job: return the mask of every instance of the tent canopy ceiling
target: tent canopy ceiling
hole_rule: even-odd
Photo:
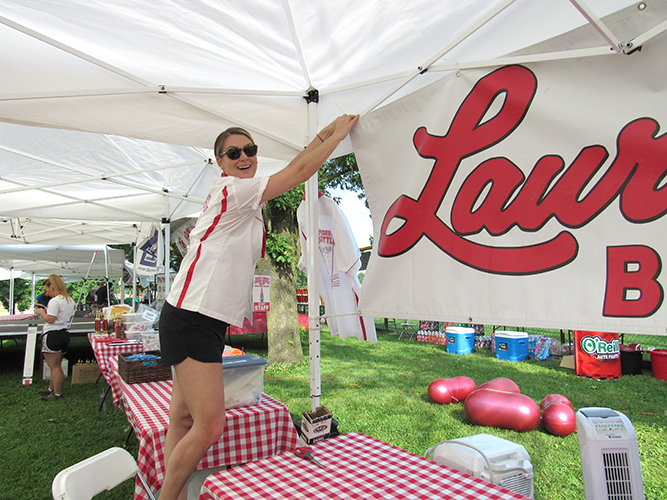
[[[219,174],[210,149],[217,134],[233,124],[251,130],[263,157],[283,161],[299,153],[315,131],[343,112],[365,114],[453,72],[516,62],[607,54],[618,57],[657,34],[667,27],[667,0],[639,3],[629,0],[408,0],[267,1],[263,0],[200,2],[169,0],[154,2],[83,0],[7,0],[0,5],[0,123],[0,186],[0,244],[116,244],[137,241],[152,224],[198,214],[213,177]],[[309,113],[306,98],[317,90],[317,113]],[[343,142],[334,155],[352,151],[349,139]],[[268,167],[271,173],[283,163]]]
[[[312,88],[318,90],[320,127],[342,113],[364,113],[427,84],[449,72],[475,67],[549,58],[621,53],[665,28],[665,1],[657,0],[641,4],[630,0],[459,0],[420,1],[346,0],[327,2],[309,0],[192,2],[187,0],[153,2],[78,0],[47,2],[39,0],[5,1],[0,8],[0,58],[3,70],[0,74],[0,121],[100,132],[209,149],[218,133],[233,124],[252,130],[264,156],[286,160],[302,149],[311,133],[305,97]],[[350,152],[351,144],[347,139],[336,153]]]
[[[122,276],[125,256],[122,250],[101,246],[66,246],[44,245],[0,245],[0,267],[22,272],[20,277],[26,277],[34,273],[37,278],[45,278],[52,274],[58,274],[64,278],[69,280],[86,278],[86,276],[93,278],[105,277],[118,278]]]
[[[0,123],[0,243],[65,244],[69,245],[88,244],[100,245],[129,243],[146,236],[147,226],[167,220],[171,221],[198,214],[213,180],[219,173],[219,167],[214,164],[212,150],[102,134]],[[263,172],[272,171],[279,162],[262,159],[260,163]]]

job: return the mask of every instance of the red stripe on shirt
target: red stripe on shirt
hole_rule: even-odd
[[[201,239],[197,251],[197,255],[188,269],[182,291],[177,302],[176,306],[180,308],[184,300],[192,280],[196,265],[201,255],[201,244],[207,239],[217,226],[222,216],[227,210],[227,203],[228,191],[226,185],[223,189],[223,197],[221,201],[221,206],[220,213],[216,215],[211,224],[204,235]]]
[[[266,229],[263,223],[263,220],[258,217],[255,218],[260,221],[262,223],[263,237],[262,247],[261,254],[261,258],[264,258],[266,253]]]
[[[359,314],[359,319],[362,331],[364,341],[367,341],[368,339],[367,333],[365,325],[363,318]],[[355,291],[354,294],[357,310],[358,312],[358,306],[359,298]]]

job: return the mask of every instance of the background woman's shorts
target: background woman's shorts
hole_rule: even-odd
[[[180,363],[188,357],[201,362],[213,362],[222,363],[222,356],[224,349],[224,338],[228,327],[228,323],[198,313],[175,307],[165,302],[160,315],[159,326],[160,346],[163,365],[174,365]]]
[[[42,337],[42,353],[66,353],[70,342],[70,332],[66,329],[62,329],[58,330],[54,330],[44,333]]]

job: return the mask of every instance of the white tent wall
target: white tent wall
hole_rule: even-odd
[[[511,63],[606,54],[623,58],[633,47],[648,42],[667,27],[663,0],[638,3],[630,0],[392,0],[340,0],[333,2],[302,0],[195,3],[185,0],[151,2],[84,0],[64,0],[46,3],[39,0],[5,1],[0,7],[0,62],[0,121],[119,135],[201,148],[209,147],[218,133],[231,125],[245,126],[252,132],[263,156],[286,160],[302,149],[317,130],[341,113],[365,113],[421,88],[451,72]],[[586,25],[595,36],[572,40],[567,36]],[[320,97],[315,111],[304,99],[314,88]],[[605,23],[610,15],[625,28],[615,34]],[[351,141],[345,140],[333,155],[351,152]],[[315,238],[310,238],[311,255],[315,255]],[[310,296],[317,296],[316,284],[312,284]]]

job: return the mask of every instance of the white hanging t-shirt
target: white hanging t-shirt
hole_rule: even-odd
[[[357,276],[361,265],[361,255],[346,217],[335,202],[321,194],[318,199],[318,228],[319,270],[322,282],[321,293],[324,300],[327,315],[333,315],[326,320],[331,334],[345,338],[354,336],[363,341],[378,342],[373,318],[358,316],[358,298],[361,286]],[[302,253],[298,268],[307,274],[306,215],[306,204],[303,200],[297,211],[297,218],[299,223]]]

